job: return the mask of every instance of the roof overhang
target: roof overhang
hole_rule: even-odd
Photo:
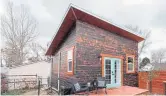
[[[144,38],[140,36],[135,34],[130,30],[126,28],[122,27],[121,27],[118,25],[108,21],[107,19],[107,21],[86,11],[73,5],[70,5],[58,29],[56,34],[52,40],[52,41],[46,53],[46,55],[54,55],[55,51],[57,50],[58,46],[62,41],[63,40],[65,35],[69,32],[70,29],[73,25],[78,20],[89,23],[90,24],[94,25],[105,30],[107,30],[111,32],[113,32],[119,35],[129,39],[133,40],[137,42],[140,42],[144,40]]]

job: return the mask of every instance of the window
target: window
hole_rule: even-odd
[[[68,59],[68,72],[72,72],[72,59]]]
[[[74,49],[73,51],[74,48],[74,47],[70,49],[67,51],[67,72],[71,74],[73,74],[73,63],[74,65],[73,59],[73,55]]]
[[[134,56],[127,56],[127,73],[134,73],[135,72],[134,61]]]

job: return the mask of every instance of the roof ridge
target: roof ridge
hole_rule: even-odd
[[[93,13],[89,11],[78,6],[71,3],[70,3],[69,7],[73,7],[82,11],[88,14],[100,19],[108,23],[120,28],[133,34],[138,36],[142,38],[144,38],[144,37],[137,33],[136,33],[130,29],[116,23],[112,21],[111,21],[104,17]]]

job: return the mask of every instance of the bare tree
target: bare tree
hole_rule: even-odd
[[[149,69],[148,70],[144,69],[144,67],[144,66],[140,68],[142,68],[142,72],[139,72],[140,82],[142,80],[147,83],[148,86],[147,86],[149,90],[150,93],[152,93],[152,81],[160,75],[160,68],[156,68],[153,66],[149,67]],[[142,61],[142,63],[141,61],[142,65],[145,65],[150,64],[150,62],[149,58],[145,57]]]
[[[138,73],[140,74],[140,79],[147,83],[148,87],[150,93],[152,93],[152,82],[155,78],[159,77],[160,73],[160,69],[154,69],[153,67],[149,69],[150,70],[146,72],[142,72]]]
[[[151,44],[150,38],[149,40],[151,32],[150,30],[143,30],[138,27],[139,26],[125,25],[125,27],[131,30],[135,33],[140,35],[143,36],[145,40],[139,44],[138,56],[139,58],[141,54],[144,53],[145,53],[146,48],[149,47],[150,43]]]
[[[1,32],[3,37],[4,35],[5,41],[5,46],[6,48],[11,50],[10,54],[16,55],[14,56],[18,58],[16,59],[15,59],[12,57],[14,60],[14,61],[18,61],[17,64],[22,64],[24,60],[27,53],[25,52],[25,48],[27,47],[30,42],[32,42],[37,35],[36,29],[37,23],[37,21],[33,18],[28,9],[23,5],[20,6],[19,9],[15,10],[17,8],[12,4],[14,3],[9,2],[7,6],[6,14],[1,17]],[[8,56],[10,57],[10,55]]]
[[[32,54],[35,54],[37,56],[35,58],[38,60],[42,59],[42,57],[45,53],[46,52],[46,48],[42,47],[39,43],[34,43],[34,42],[29,45],[31,46],[29,46],[32,51]]]
[[[47,50],[48,49],[42,46],[40,44],[39,47],[42,51],[44,55],[45,54]]]
[[[37,43],[33,43],[29,45],[31,46],[30,47],[34,54],[35,53],[36,54],[36,58],[39,59],[39,53],[40,49],[39,46],[41,46]]]
[[[164,63],[164,61],[166,58],[166,49],[161,49],[163,48],[157,50],[153,50],[151,53],[153,54],[151,54],[151,58],[153,63]]]

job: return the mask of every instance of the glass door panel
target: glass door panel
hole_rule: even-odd
[[[105,62],[104,67],[105,72],[104,70],[105,73],[104,73],[106,80],[107,87],[111,88],[114,87],[119,87],[121,84],[121,66],[120,59],[116,58],[110,58],[106,57],[104,61],[105,61],[104,64]]]

